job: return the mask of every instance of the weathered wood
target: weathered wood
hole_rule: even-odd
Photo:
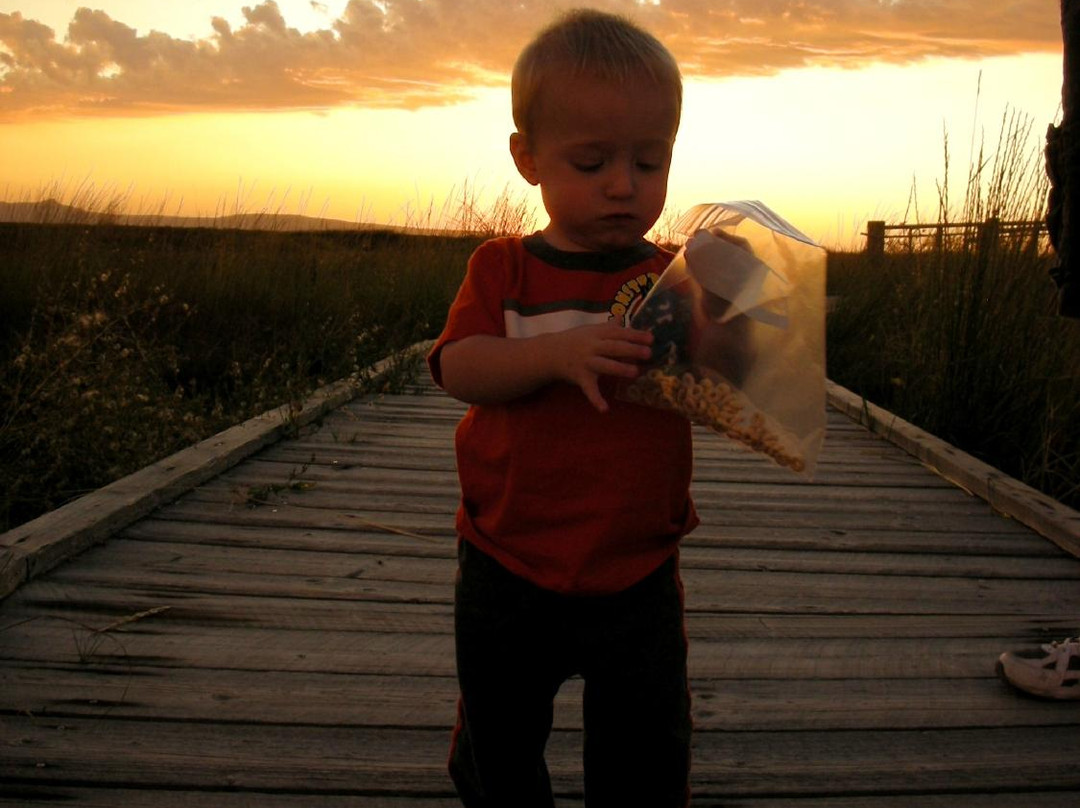
[[[171,613],[127,630],[96,632],[104,621],[86,624],[57,618],[17,624],[4,633],[5,657],[12,663],[56,666],[80,664],[132,670],[145,666],[156,668],[217,668],[252,672],[299,672],[362,676],[454,676],[453,637],[445,633],[344,632],[329,626],[318,631],[168,623]],[[997,636],[966,638],[961,646],[955,637],[788,637],[781,643],[757,635],[718,639],[695,630],[691,614],[691,676],[702,680],[883,679],[975,679],[993,677],[996,657],[1007,640]],[[1059,712],[1073,721],[1080,711],[1065,704]]]
[[[1028,220],[1002,221],[992,217],[982,221],[973,222],[887,223],[882,220],[871,220],[867,222],[865,250],[868,254],[881,256],[884,252],[887,240],[907,239],[908,247],[929,242],[937,250],[943,249],[947,243],[964,243],[984,246],[999,239],[1018,239],[1025,243],[1033,238],[1037,240],[1049,234],[1047,222],[1043,220]]]
[[[203,572],[340,577],[370,580],[407,580],[449,584],[453,575],[453,548],[449,541],[437,548],[428,542],[383,549],[347,540],[337,549],[318,545],[255,548],[213,544],[202,545],[176,541],[133,541],[127,538],[119,538],[85,556],[83,571],[110,570],[120,565],[137,570],[160,570],[170,574]],[[988,578],[1080,581],[1080,561],[1071,557],[1027,558],[1012,556],[944,555],[928,556],[908,553],[860,552],[818,546],[807,550],[732,547],[722,541],[715,544],[687,543],[681,554],[683,570],[799,572],[899,576]]]
[[[352,600],[344,610],[336,599],[320,598],[269,597],[191,592],[156,593],[88,584],[70,584],[48,580],[28,591],[19,591],[5,605],[0,631],[21,621],[58,618],[73,627],[103,628],[131,615],[169,606],[168,622],[181,625],[403,634],[451,634],[452,628],[451,604],[426,604]],[[722,641],[755,638],[771,641],[814,638],[887,640],[893,638],[966,640],[984,637],[1002,647],[1032,645],[1057,638],[1076,629],[1075,616],[987,614],[964,615],[946,614],[805,614],[721,613],[691,609],[687,624],[688,637]]]
[[[947,478],[984,499],[995,509],[1034,529],[1074,555],[1080,556],[1080,513],[1005,475],[995,469],[837,385],[830,382],[826,387],[830,404],[925,462]]]
[[[142,667],[137,676],[123,666],[57,665],[45,668],[9,662],[0,665],[0,683],[17,712],[30,716],[180,721],[260,724],[272,715],[274,724],[346,727],[366,725],[444,731],[454,723],[458,686],[453,676],[396,676],[267,670],[254,677],[242,670]],[[771,678],[757,681],[692,677],[694,728],[704,732],[844,731],[892,729],[1060,726],[1080,717],[1080,706],[1002,697],[1003,684],[990,674],[982,678],[787,679]],[[571,731],[580,726],[583,682],[575,678],[564,685],[556,701],[554,728]]]
[[[456,698],[452,636],[457,492],[451,436],[464,407],[425,387],[422,394],[354,401],[327,414],[319,430],[274,444],[113,534],[109,541],[23,585],[0,604],[0,806],[63,799],[79,805],[320,807],[445,808],[456,804],[445,767]],[[994,674],[999,652],[1060,638],[1080,627],[1080,560],[929,470],[924,463],[833,410],[817,479],[810,485],[702,430],[696,433],[694,488],[703,523],[682,545],[695,731],[694,804],[798,808],[925,808],[974,804],[987,808],[1033,804],[1061,808],[1080,799],[1080,772],[1074,763],[1080,704],[1022,699]],[[560,806],[581,806],[582,681],[573,678],[558,695],[549,757]]]
[[[23,787],[7,796],[0,792],[0,805],[17,805],[23,808],[29,802],[76,804],[82,808],[186,808],[206,801],[206,792],[90,788],[71,786]],[[959,798],[954,794],[875,795],[852,797],[810,797],[803,795],[776,800],[766,797],[740,796],[737,803],[726,799],[717,805],[737,805],[743,808],[790,808],[794,805],[804,808],[957,808]],[[357,808],[357,796],[329,794],[291,794],[256,792],[252,793],[215,791],[213,795],[214,808]],[[964,792],[963,799],[980,808],[1015,808],[1028,798],[1036,800],[1039,808],[1074,808],[1080,799],[1080,791],[1052,791],[1034,792],[1026,790],[1021,793]],[[457,798],[446,797],[362,795],[362,808],[461,808]],[[584,803],[579,796],[561,796],[558,803],[559,808],[581,808]]]
[[[0,600],[20,585],[90,547],[105,540],[113,533],[203,482],[207,481],[265,446],[275,442],[288,430],[304,427],[356,397],[359,389],[353,380],[341,380],[316,391],[294,410],[274,409],[223,431],[62,507],[0,535]],[[380,374],[391,364],[389,359],[368,368],[369,373]]]
[[[443,797],[409,794],[394,796],[368,794],[282,793],[227,791],[192,791],[173,788],[144,790],[63,785],[31,786],[21,785],[0,791],[0,806],[25,806],[43,804],[76,805],[80,808],[190,808],[197,805],[208,805],[212,808],[358,808],[460,808],[461,802],[455,797]],[[1046,808],[1058,808],[1067,804],[1055,802],[1052,794],[1050,801],[1041,803]],[[584,805],[580,800],[562,801],[566,807]],[[979,803],[986,808],[996,808],[1004,803],[990,802]]]
[[[778,525],[764,527],[707,523],[700,526],[684,542],[683,547],[737,548],[820,551],[844,551],[938,555],[960,554],[1061,559],[1065,553],[1041,537],[1001,520],[999,532],[961,534],[938,530],[892,531],[857,528],[838,530],[822,527],[807,528]],[[332,552],[370,552],[450,557],[454,556],[454,538],[447,532],[442,540],[427,534],[423,540],[406,541],[409,537],[373,529],[354,529],[342,530],[276,525],[253,526],[147,518],[126,529],[121,535],[145,541],[181,541],[191,544],[210,544],[239,547],[324,550]]]
[[[687,606],[701,610],[736,611],[750,599],[762,613],[806,612],[835,613],[982,614],[991,608],[998,613],[1041,615],[1078,614],[1077,596],[1080,589],[1075,578],[1046,581],[891,575],[885,576],[827,573],[805,574],[781,572],[733,570],[718,573],[687,568],[683,577],[691,591]],[[55,580],[67,583],[104,584],[160,594],[198,592],[269,597],[332,598],[349,601],[443,604],[451,601],[451,587],[444,581],[403,581],[327,576],[285,577],[242,572],[211,573],[181,570],[97,569],[79,566],[57,570]]]
[[[0,779],[19,784],[46,783],[61,771],[66,782],[97,783],[106,787],[169,787],[182,784],[203,789],[276,790],[301,788],[310,792],[376,794],[415,792],[430,796],[451,794],[444,767],[447,739],[444,731],[422,730],[257,725],[257,743],[252,743],[249,725],[111,720],[106,733],[94,719],[0,718],[5,736],[16,739],[0,762]],[[1042,762],[1034,772],[1017,752],[1014,728],[981,731],[947,730],[824,732],[700,733],[694,756],[695,795],[699,798],[757,795],[917,794],[929,791],[980,792],[1023,788],[1080,790],[1072,727],[1042,727],[1030,735],[1030,753]],[[554,731],[548,746],[549,764],[557,793],[580,793],[581,782],[576,763],[582,750],[580,732]]]
[[[202,497],[192,494],[190,499],[185,498],[159,510],[154,516],[161,519],[190,521],[208,524],[259,527],[282,526],[286,527],[328,529],[365,532],[374,531],[411,538],[454,538],[453,524],[444,513],[418,514],[409,509],[395,512],[365,509],[362,502],[354,502],[348,511],[293,507],[281,508],[271,506],[251,508],[242,503],[224,503],[227,507],[215,510],[208,509],[205,498],[222,504],[222,497]]]

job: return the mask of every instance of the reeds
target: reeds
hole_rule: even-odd
[[[505,193],[488,205],[467,185],[439,210],[433,206],[401,228],[298,232],[227,227],[166,227],[143,218],[143,226],[120,225],[130,196],[96,190],[84,182],[66,196],[43,188],[38,223],[0,224],[0,530],[7,529],[249,416],[297,401],[319,384],[342,378],[439,331],[472,249],[485,237],[532,230],[534,215],[524,200]],[[953,206],[946,179],[938,189],[938,221],[977,223],[939,242],[905,244],[882,255],[832,254],[829,269],[830,292],[841,299],[828,321],[829,376],[891,411],[1074,507],[1080,507],[1080,323],[1055,316],[1054,291],[1048,272],[1055,258],[1043,239],[996,237],[991,221],[1042,219],[1046,188],[1039,147],[1031,145],[1031,123],[1006,113],[995,150],[972,158],[961,205]],[[281,219],[258,214],[261,227]]]
[[[295,402],[321,384],[346,377],[439,332],[472,250],[497,227],[509,232],[532,225],[511,199],[503,198],[488,215],[465,207],[461,214],[466,225],[486,224],[481,234],[416,235],[434,229],[414,220],[410,234],[387,228],[298,232],[212,227],[125,226],[117,223],[125,201],[82,186],[68,199],[42,198],[37,223],[0,223],[0,532],[251,416]]]
[[[903,245],[880,256],[862,255],[833,256],[830,265],[830,292],[841,300],[828,325],[829,377],[909,421],[1073,507],[1080,505],[1080,323],[1055,316],[1055,289],[1048,272],[1055,258],[1045,239],[1035,232],[1004,234],[996,223],[1044,219],[1047,185],[1039,144],[1032,145],[1032,122],[1009,111],[1003,117],[996,148],[988,154],[982,146],[971,161],[962,202],[954,207],[946,178],[938,186],[938,223],[971,223],[932,241]],[[948,177],[949,152],[946,138],[945,166]]]

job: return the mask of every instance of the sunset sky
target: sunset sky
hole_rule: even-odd
[[[0,0],[0,199],[40,198],[46,189],[86,187],[128,195],[133,210],[195,215],[268,209],[384,224],[421,224],[429,209],[449,209],[466,188],[483,205],[505,191],[536,206],[538,227],[546,222],[537,196],[516,174],[506,146],[511,129],[508,73],[520,48],[554,13],[577,3],[491,0],[183,0],[97,0],[89,5],[63,0]],[[922,219],[934,220],[947,131],[954,188],[962,188],[974,145],[994,149],[1004,113],[1014,110],[1030,119],[1032,149],[1040,149],[1046,126],[1060,118],[1062,50],[1058,0],[604,0],[587,5],[625,13],[656,34],[672,50],[685,72],[686,98],[670,181],[669,210],[675,214],[699,202],[757,198],[830,247],[856,243],[867,219],[917,220],[908,200],[915,188]]]

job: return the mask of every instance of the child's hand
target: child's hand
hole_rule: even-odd
[[[638,363],[650,359],[653,337],[650,332],[627,328],[614,324],[602,324],[577,327],[550,335],[552,355],[558,376],[565,381],[578,386],[598,411],[605,412],[610,408],[600,392],[599,381],[601,376],[615,376],[632,379],[639,374]]]

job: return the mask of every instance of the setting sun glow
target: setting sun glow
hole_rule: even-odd
[[[439,36],[422,20],[388,19],[372,34],[372,16],[382,6],[371,2],[263,2],[245,8],[236,0],[202,0],[180,4],[100,0],[94,13],[64,0],[17,0],[0,4],[0,152],[6,155],[2,198],[15,202],[86,185],[123,196],[134,212],[197,215],[264,209],[374,223],[417,224],[445,214],[465,191],[481,204],[505,193],[530,200],[543,224],[538,195],[516,175],[506,147],[511,128],[507,74],[514,54],[541,20],[501,5],[484,30],[486,4],[427,1],[413,5],[458,20],[455,36]],[[936,218],[937,184],[943,179],[946,138],[952,171],[966,173],[973,149],[994,150],[1002,116],[1011,109],[1030,119],[1031,149],[1039,150],[1047,125],[1060,117],[1061,47],[1057,5],[1033,0],[1008,6],[971,2],[891,3],[888,21],[880,3],[844,4],[876,8],[850,21],[822,2],[820,19],[798,26],[791,12],[770,18],[721,18],[704,2],[639,4],[628,0],[623,9],[666,40],[684,66],[687,97],[669,185],[668,209],[673,215],[699,202],[758,198],[829,247],[856,243],[867,219]],[[105,52],[91,80],[54,75],[33,61],[43,42],[74,61]],[[919,7],[955,9],[952,29],[935,32],[917,17]],[[372,54],[369,64],[357,64],[357,53]],[[875,24],[891,30],[865,34]]]

